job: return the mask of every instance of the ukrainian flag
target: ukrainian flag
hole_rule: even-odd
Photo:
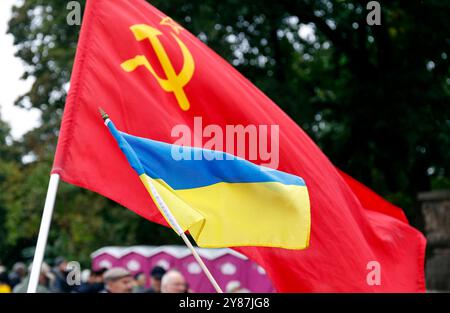
[[[243,159],[223,152],[183,146],[179,146],[134,136],[118,131],[110,119],[106,119],[106,124],[132,167],[137,173],[154,201],[167,221],[180,234],[188,230],[198,246],[210,248],[242,246],[258,246],[277,247],[289,249],[303,249],[308,247],[310,234],[310,207],[308,191],[303,179],[298,176],[256,165]],[[173,157],[174,150],[186,157],[181,160]]]

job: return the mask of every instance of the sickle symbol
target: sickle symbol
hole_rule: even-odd
[[[170,33],[181,49],[183,57],[183,66],[179,74],[176,74],[175,70],[158,36],[163,34],[158,30],[145,24],[139,24],[129,27],[138,41],[148,39],[155,51],[157,57],[160,62],[167,79],[159,77],[147,58],[143,55],[137,55],[133,58],[126,61],[121,64],[122,69],[130,73],[140,66],[144,66],[155,78],[163,90],[174,93],[178,103],[182,110],[186,111],[190,108],[190,104],[183,89],[183,88],[190,80],[192,78],[195,66],[193,58],[190,52],[183,42],[173,33]]]

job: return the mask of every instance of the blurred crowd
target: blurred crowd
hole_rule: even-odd
[[[57,257],[53,263],[53,268],[44,262],[42,265],[37,290],[38,293],[186,293],[191,292],[189,285],[182,273],[175,269],[166,270],[159,266],[155,266],[148,274],[141,272],[133,275],[130,271],[121,267],[116,267],[108,269],[92,270],[86,269],[82,271],[79,276],[79,280],[70,277],[72,269],[68,269],[68,263],[66,259],[62,257]],[[0,264],[0,293],[26,293],[30,276],[32,264],[27,267],[23,262],[18,262],[13,265],[10,271]],[[227,285],[226,292],[238,293],[241,292],[248,292],[248,290],[241,287],[238,281],[232,281]]]

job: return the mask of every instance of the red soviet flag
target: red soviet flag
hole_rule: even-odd
[[[311,291],[404,292],[424,291],[424,258],[425,240],[421,233],[409,226],[402,212],[348,176],[340,173],[307,135],[267,97],[233,68],[194,36],[143,0],[121,1],[89,0],[86,8],[56,153],[52,173],[58,173],[64,181],[95,191],[119,203],[149,220],[167,225],[145,189],[104,126],[97,110],[100,105],[108,112],[119,129],[129,134],[170,143],[176,142],[172,132],[178,125],[184,125],[193,131],[192,145],[199,146],[203,144],[202,133],[194,130],[199,117],[203,126],[214,125],[225,130],[227,125],[274,125],[279,127],[279,155],[275,165],[277,169],[304,178],[309,192],[311,208],[311,233],[309,249],[293,250],[263,247],[241,247],[235,248],[264,267],[279,292]],[[259,164],[267,163],[265,156],[258,155],[249,161]],[[265,132],[269,143],[274,135],[270,132]],[[259,226],[256,216],[254,228]],[[214,148],[226,150],[225,146]]]

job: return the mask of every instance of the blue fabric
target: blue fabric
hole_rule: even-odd
[[[155,179],[162,179],[175,190],[182,189],[196,188],[222,182],[235,183],[266,182],[279,182],[288,185],[294,185],[305,186],[303,179],[297,176],[280,171],[262,167],[240,158],[223,152],[197,148],[175,145],[138,137],[121,132],[116,129],[111,121],[108,126],[134,170],[140,175],[144,173]],[[178,149],[179,155],[187,155],[187,159],[177,160],[172,156],[173,149]],[[193,159],[197,156],[200,160]]]

